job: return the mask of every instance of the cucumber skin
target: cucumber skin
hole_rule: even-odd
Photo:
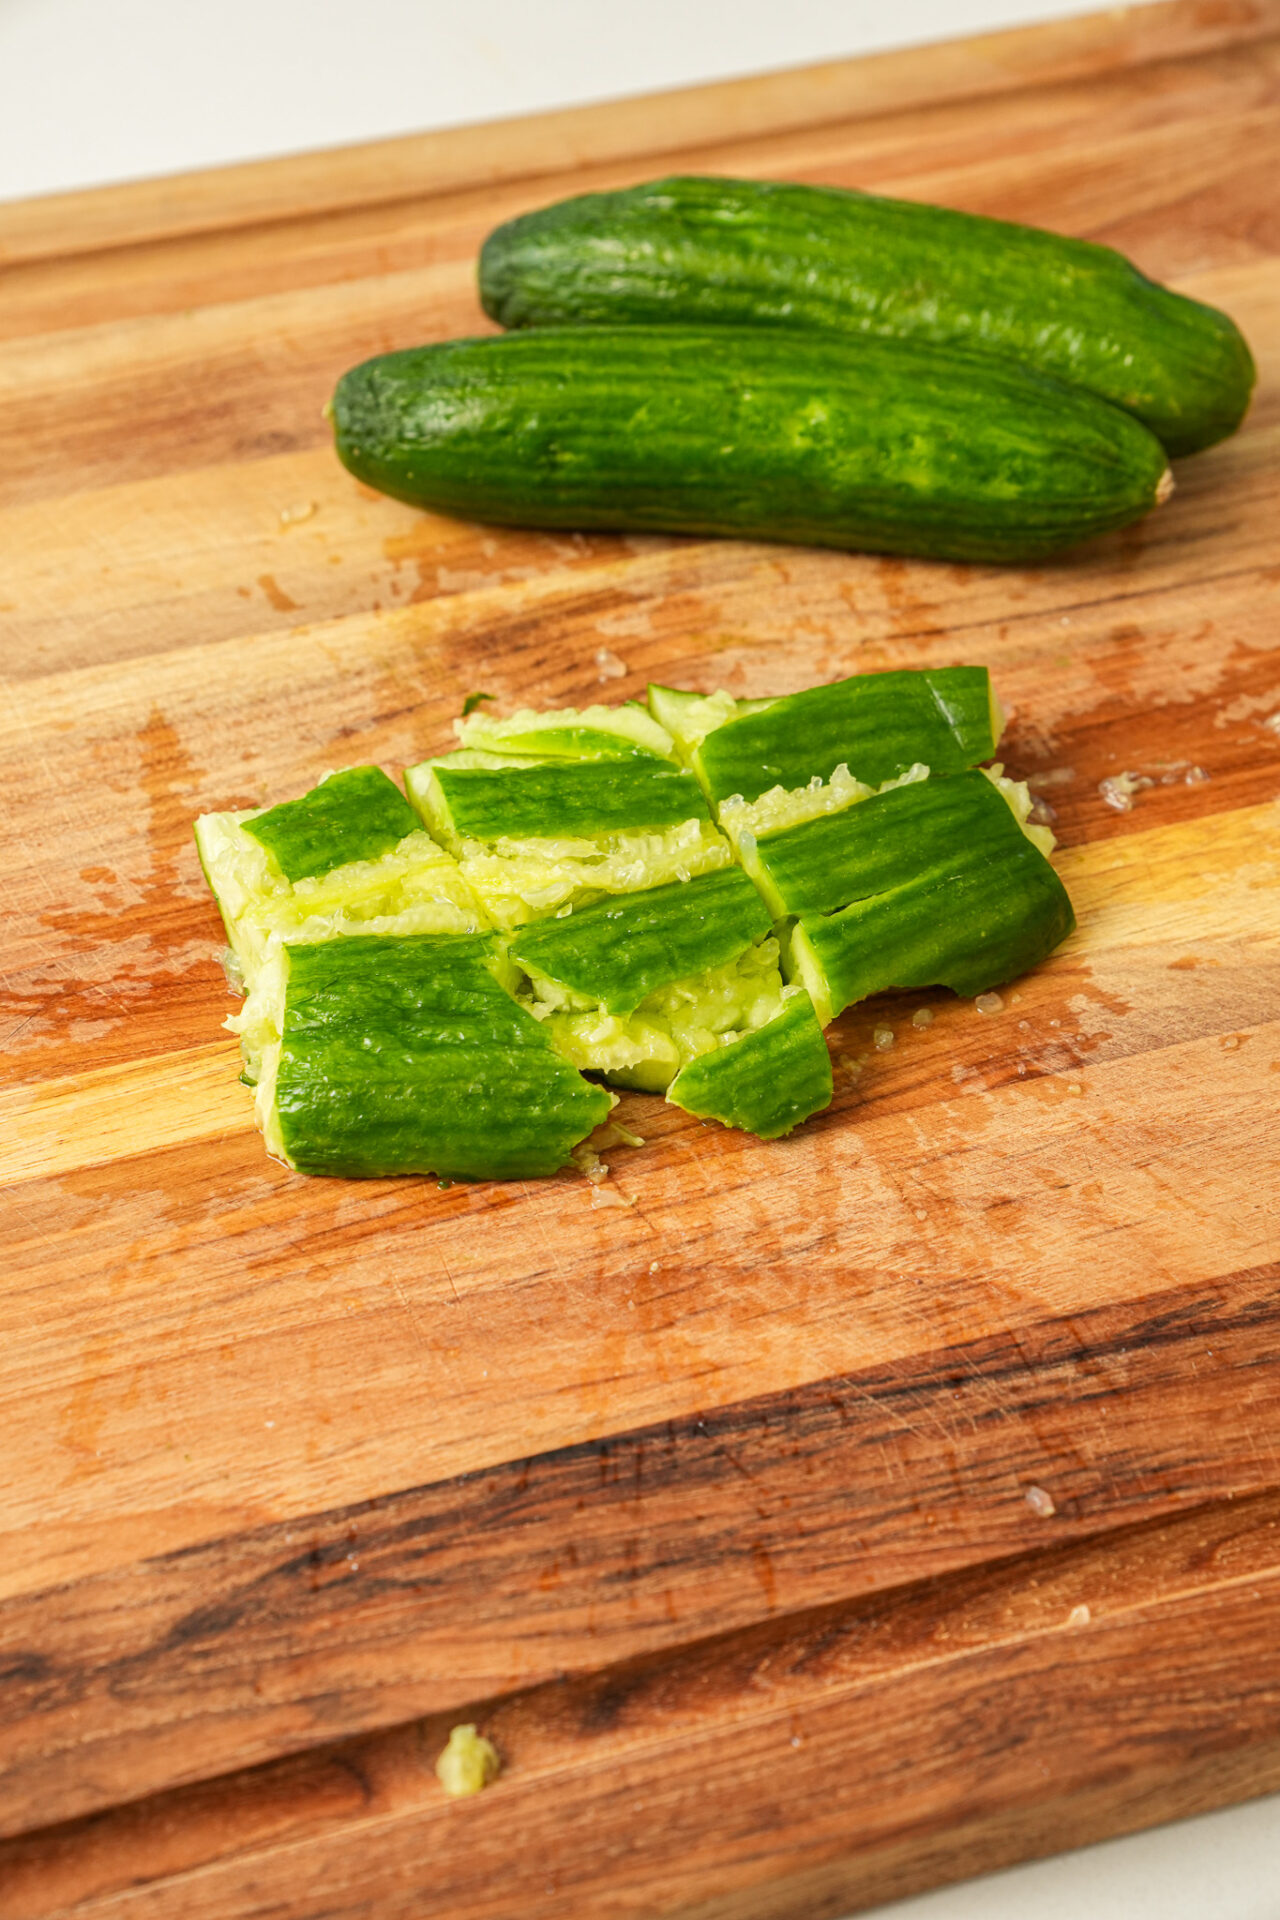
[[[833,1086],[830,1056],[810,997],[805,993],[790,996],[781,1013],[764,1026],[726,1046],[696,1057],[677,1074],[667,1092],[668,1102],[700,1117],[713,1118],[767,1140],[781,1137],[831,1102]]]
[[[418,830],[421,824],[401,789],[379,767],[367,766],[339,771],[299,798],[254,815],[243,823],[245,831],[270,853],[289,882],[323,875],[354,860],[373,860],[393,849],[405,836]]]
[[[828,781],[836,766],[844,763],[855,778],[875,787],[923,761],[935,775],[957,772],[991,756],[996,750],[988,669],[965,667],[868,673],[775,700],[756,713],[741,714],[708,734],[694,754],[694,767],[714,804],[738,794],[750,802],[775,785],[794,790],[816,777]]]
[[[429,1173],[467,1179],[521,1178],[552,1173],[568,1163],[570,1149],[608,1116],[610,1096],[588,1083],[558,1055],[539,1023],[513,1000],[494,972],[497,944],[493,935],[476,936],[358,937],[289,947],[290,970],[275,1101],[285,1153],[294,1170],[311,1174],[378,1177]]]
[[[508,942],[508,952],[522,967],[533,968],[558,984],[595,999],[608,1013],[631,1014],[649,993],[726,962],[771,931],[770,914],[746,875],[737,867],[726,867],[690,880],[609,899],[581,909],[566,918],[539,921],[517,931]]]
[[[1030,843],[1002,794],[983,773],[974,771],[946,778],[931,778],[879,794],[848,808],[758,837],[754,858],[767,880],[766,895],[779,916],[828,914],[875,895],[904,893],[934,875],[978,859],[1018,858]]]
[[[970,561],[1032,562],[1132,522],[1163,498],[1168,481],[1164,449],[1135,418],[1086,393],[993,356],[958,354],[906,342],[807,334],[802,343],[778,330],[670,327],[549,329],[452,342],[380,356],[343,375],[332,404],[336,450],[350,471],[367,484],[421,507],[491,523],[721,535]]]
[[[1088,390],[1141,418],[1172,455],[1195,453],[1234,432],[1247,408],[1257,372],[1247,344],[1228,315],[1155,284],[1112,248],[978,215],[828,187],[679,176],[613,193],[580,196],[507,222],[487,238],[480,257],[480,293],[486,312],[505,327],[576,324],[743,323],[908,338],[1002,354]]]
[[[1053,866],[1022,832],[1000,792],[978,771],[892,790],[837,814],[759,841],[766,863],[774,855],[773,883],[794,911],[804,901],[791,946],[809,961],[797,969],[832,1018],[853,1002],[889,988],[948,987],[960,995],[975,995],[1030,970],[1058,946],[1076,926],[1071,902]]]
[[[461,838],[489,842],[502,838],[535,838],[612,833],[634,829],[673,827],[690,819],[711,820],[705,797],[692,774],[648,755],[614,761],[548,761],[545,765],[508,770],[437,768],[436,773],[454,829]]]

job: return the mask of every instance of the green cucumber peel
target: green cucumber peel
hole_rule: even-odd
[[[815,779],[826,781],[841,764],[855,779],[875,789],[922,762],[935,774],[954,774],[993,755],[1002,723],[985,667],[960,667],[865,674],[772,700],[755,712],[738,715],[707,733],[693,754],[693,765],[709,797],[716,805],[735,795],[749,802],[772,788],[800,789]]]
[[[451,842],[474,841],[490,844],[503,839],[546,839],[582,837],[675,826],[689,820],[711,820],[706,800],[691,773],[647,759],[602,762],[558,763],[503,770],[435,766],[432,770],[443,808],[441,827]],[[418,793],[423,769],[412,769],[411,792]]]
[[[809,991],[824,1025],[845,1007],[878,991],[943,986],[965,996],[986,991],[1038,965],[1072,930],[1076,922],[1065,888],[1049,862],[1023,831],[1001,792],[979,771],[944,780],[923,782],[879,795],[830,820],[841,829],[838,850],[826,818],[792,832],[808,841],[804,858],[787,861],[783,880],[795,898],[845,898],[836,911],[803,911],[790,934],[786,971]]]
[[[389,851],[420,824],[403,793],[380,768],[365,765],[334,774],[299,798],[243,819],[243,828],[270,853],[283,875],[291,882],[326,874],[334,868],[357,861],[370,861]]]
[[[770,932],[770,915],[747,876],[738,868],[728,867],[688,880],[599,902],[564,917],[538,921],[518,931],[509,943],[510,955],[528,971],[589,1000],[611,1013],[632,1013],[650,993],[724,963]]]
[[[551,1173],[568,1164],[571,1149],[606,1118],[613,1102],[607,1092],[588,1083],[557,1053],[541,1024],[519,1005],[502,979],[503,963],[492,934],[458,938],[351,938],[288,948],[282,1034],[272,1076],[260,1089],[272,1110],[268,1131],[291,1166],[305,1173],[376,1177],[428,1173],[452,1179],[520,1178]]]
[[[833,1087],[830,1057],[810,995],[790,988],[780,1013],[766,1025],[696,1057],[681,1069],[668,1089],[667,1101],[699,1117],[712,1118],[767,1139],[778,1138],[830,1103]]]
[[[951,866],[959,857],[978,856],[995,859],[1016,851],[1026,836],[1004,795],[981,770],[894,787],[852,806],[758,838],[751,853],[751,867],[776,917],[832,912],[871,895],[889,892]]]

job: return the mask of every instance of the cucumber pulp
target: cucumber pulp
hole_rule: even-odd
[[[476,749],[500,755],[573,760],[615,760],[625,758],[675,760],[673,740],[665,728],[639,703],[629,702],[615,709],[600,704],[581,710],[520,710],[503,720],[479,713],[455,723],[455,730],[464,749]]]
[[[571,1148],[606,1118],[613,1101],[604,1090],[590,1085],[557,1053],[542,1025],[516,1001],[493,935],[463,937],[350,938],[279,949],[278,1034],[266,1047],[257,1101],[268,1146],[299,1172],[371,1177],[428,1173],[457,1178],[518,1178],[552,1173],[568,1163]]]

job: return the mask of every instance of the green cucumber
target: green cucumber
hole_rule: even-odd
[[[517,1003],[499,977],[501,964],[492,935],[467,938],[354,938],[284,948],[287,961],[280,1039],[258,1090],[269,1142],[292,1167],[304,1173],[376,1177],[426,1173],[466,1179],[519,1178],[551,1173],[568,1163],[571,1148],[607,1117],[612,1103],[606,1091],[590,1085],[556,1052],[541,1024]]]
[[[499,524],[712,534],[978,561],[1032,562],[1129,523],[1166,497],[1171,484],[1163,448],[1139,421],[1103,400],[1006,360],[904,341],[723,327],[552,328],[385,354],[343,375],[333,401],[337,454],[359,480],[417,506]]]
[[[772,889],[796,907],[808,901],[790,936],[788,972],[809,991],[824,1025],[847,1005],[888,988],[946,987],[973,996],[1029,970],[1066,938],[1076,924],[1069,898],[1053,867],[1018,823],[1005,796],[983,772],[974,771],[893,789],[836,815],[816,820],[760,843],[762,860],[773,862]],[[820,903],[844,903],[829,912]]]
[[[1003,724],[985,667],[962,667],[868,673],[765,702],[757,702],[710,729],[694,749],[691,763],[711,801],[717,805],[734,795],[751,802],[774,787],[792,790],[828,780],[840,764],[856,779],[874,788],[922,763],[936,774],[954,773],[992,756]],[[671,689],[652,689],[660,708]]]
[[[731,865],[731,850],[712,822],[704,796],[693,774],[649,755],[609,761],[505,758],[471,748],[408,769],[405,782],[413,804],[433,833],[458,857],[460,871],[494,925],[509,929],[617,894],[629,894]]]
[[[497,770],[436,766],[435,774],[447,818],[448,839],[492,843],[503,838],[543,838],[592,836],[639,828],[666,828],[690,819],[710,820],[704,795],[691,773],[652,759],[602,762],[554,763],[526,768]]]
[[[693,879],[605,901],[578,910],[566,918],[540,921],[520,930],[509,943],[509,953],[527,971],[613,1013],[632,1013],[650,993],[730,960],[770,932],[771,918],[754,887],[741,869],[729,867]]]
[[[202,815],[195,824],[195,837],[204,873],[222,914],[228,940],[249,989],[275,943],[285,940],[318,940],[354,932],[373,934],[472,934],[488,925],[486,915],[455,861],[425,831],[397,788],[375,769],[357,769],[358,774],[375,773],[398,804],[394,807],[377,784],[336,775],[307,796],[266,812],[221,812]],[[319,869],[290,880],[267,841],[273,841],[290,865]],[[372,822],[361,798],[371,789],[375,803]],[[323,810],[308,804],[319,796],[326,800]],[[265,835],[260,823],[277,818]]]
[[[980,771],[962,777],[936,778],[896,787],[858,804],[755,839],[744,851],[750,873],[762,891],[774,918],[835,911],[863,898],[892,891],[955,856],[957,849],[982,848],[991,858],[1020,847],[1024,831],[1002,792]]]
[[[667,1101],[699,1117],[712,1118],[767,1139],[780,1137],[831,1102],[833,1088],[830,1056],[809,994],[790,988],[786,993],[781,1013],[765,1025],[717,1049],[700,1054],[681,1069],[667,1091]]]
[[[1001,355],[1090,391],[1136,416],[1177,456],[1209,446],[1235,430],[1247,408],[1256,373],[1248,345],[1228,315],[1157,285],[1109,247],[980,216],[830,187],[697,177],[668,179],[614,192],[580,196],[510,221],[489,236],[480,255],[480,291],[485,310],[505,327],[581,324],[746,324],[901,338]]]
[[[244,830],[267,849],[288,881],[320,876],[354,861],[371,861],[388,852],[420,824],[403,793],[380,768],[365,765],[334,774],[301,797],[244,819]]]

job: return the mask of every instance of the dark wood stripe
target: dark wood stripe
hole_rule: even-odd
[[[418,1720],[0,1844],[0,1897],[7,1920],[43,1920],[53,1912],[93,1913],[114,1897],[129,1920],[290,1914],[300,1920],[442,1912],[455,1903],[485,1916],[622,1909],[740,1920],[747,1914],[834,1914],[1015,1858],[1197,1809],[1280,1780],[1280,1496],[1215,1507],[803,1614],[466,1707],[503,1754],[501,1786],[465,1808],[446,1806],[432,1771],[449,1718]]]
[[[935,1357],[804,1388],[219,1541],[7,1603],[0,1611],[0,1664],[7,1714],[0,1740],[0,1829],[9,1833],[189,1780],[564,1672],[582,1671],[778,1614],[846,1598],[1274,1484],[1278,1461],[1266,1437],[1280,1430],[1280,1265],[1041,1326]],[[1046,1514],[1026,1499],[1032,1475],[1054,1504]]]

